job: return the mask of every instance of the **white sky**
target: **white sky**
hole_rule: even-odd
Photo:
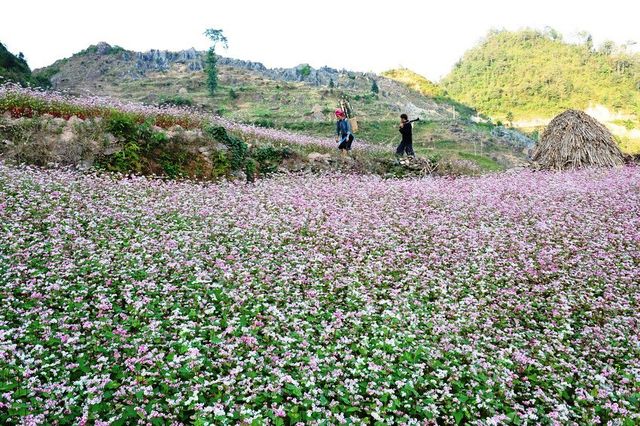
[[[305,62],[315,67],[326,65],[354,70],[379,72],[402,65],[435,80],[446,74],[457,60],[492,28],[518,29],[524,27],[542,28],[550,26],[562,32],[566,39],[585,29],[593,35],[596,46],[606,39],[621,43],[631,40],[640,41],[640,1],[636,0],[566,0],[498,0],[470,1],[442,0],[438,2],[411,0],[393,2],[385,1],[344,0],[335,2],[294,0],[257,1],[237,0],[170,1],[160,0],[60,1],[44,0],[20,1],[2,0],[0,7],[0,40],[14,53],[23,52],[32,69],[48,65],[100,41],[104,41],[137,51],[156,49],[180,50],[192,47],[205,51],[209,42],[202,34],[206,28],[222,28],[229,41],[228,51],[218,50],[224,56],[263,62],[267,67],[291,67]]]

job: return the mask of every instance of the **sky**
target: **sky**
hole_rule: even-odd
[[[539,29],[549,26],[561,32],[567,40],[575,40],[578,32],[589,31],[596,46],[608,39],[622,44],[630,40],[640,42],[640,1],[625,0],[592,1],[532,0],[524,2],[516,0],[448,1],[376,1],[346,0],[340,2],[292,0],[256,1],[238,0],[216,1],[113,0],[101,2],[95,1],[33,0],[29,2],[2,0],[1,12],[0,40],[12,53],[22,52],[32,69],[48,65],[100,41],[137,51],[155,49],[178,50],[192,48],[205,51],[209,44],[203,33],[206,28],[222,29],[229,40],[229,49],[217,51],[224,56],[261,62],[270,67],[291,67],[305,62],[316,68],[325,65],[341,69],[377,72],[399,67],[409,68],[435,81],[446,75],[465,52],[476,44],[492,29],[516,30],[527,27]]]

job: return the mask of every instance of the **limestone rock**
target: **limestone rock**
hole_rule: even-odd
[[[235,170],[237,171],[232,172],[232,176],[234,179],[235,180],[241,182],[245,182],[247,181],[247,177],[245,172],[240,170]]]
[[[331,160],[331,155],[329,154],[324,154],[316,152],[311,152],[308,156],[309,161],[313,163],[327,163]]]
[[[74,115],[75,116],[71,116],[67,122],[69,126],[73,126],[78,124],[83,123],[83,120],[78,117]]]
[[[72,127],[69,126],[65,127],[65,128],[60,136],[60,141],[66,143],[70,142],[74,139],[75,135],[75,134]]]
[[[104,150],[104,155],[109,156],[115,154],[123,150],[122,146],[118,145],[113,145],[106,147]]]
[[[109,54],[112,50],[112,46],[105,42],[99,42],[96,46],[96,52],[98,55],[102,55]]]

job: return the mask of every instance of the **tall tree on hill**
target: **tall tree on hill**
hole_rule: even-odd
[[[221,43],[225,49],[228,47],[228,43],[227,39],[223,34],[223,29],[210,29],[205,30],[204,35],[206,36],[211,40],[212,44],[207,53],[205,61],[205,71],[207,75],[207,85],[210,95],[213,96],[218,86],[218,81],[217,58],[215,51],[217,44]]]

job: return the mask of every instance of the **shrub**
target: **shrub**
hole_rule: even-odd
[[[121,112],[115,110],[109,117],[106,123],[106,127],[108,131],[119,139],[123,144],[122,150],[103,159],[99,165],[109,170],[124,173],[132,172],[141,173],[143,167],[142,158],[148,154],[154,149],[167,143],[169,137],[164,133],[153,130],[153,121],[149,118],[141,124],[138,123],[137,119],[134,115]],[[162,166],[166,171],[167,167]]]
[[[131,140],[136,138],[138,129],[138,125],[133,115],[118,111],[114,111],[107,119],[106,127],[109,132],[120,139],[127,140]]]
[[[224,144],[228,147],[231,155],[230,162],[231,168],[234,170],[241,170],[245,164],[248,148],[247,144],[235,136],[229,135],[224,127],[215,125],[207,125],[204,130],[207,135]]]
[[[274,121],[274,120],[266,118],[259,118],[255,120],[254,120],[253,124],[257,126],[268,128],[274,128],[276,125]]]
[[[304,78],[308,77],[311,73],[311,69],[310,65],[306,64],[299,69],[299,73],[302,78]]]
[[[284,158],[290,158],[293,154],[290,148],[277,148],[270,145],[256,147],[251,153],[251,157],[257,162],[260,175],[268,175],[277,171],[278,167]]]
[[[253,159],[249,158],[246,162],[245,168],[245,172],[247,179],[247,181],[252,182],[254,182],[256,178],[257,172],[256,174],[257,168],[257,162]]]
[[[193,99],[177,95],[171,97],[163,99],[159,102],[159,106],[175,106],[190,107],[194,105]]]

